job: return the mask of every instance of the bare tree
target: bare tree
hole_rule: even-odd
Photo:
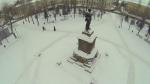
[[[67,16],[70,12],[69,4],[68,0],[62,0],[63,5],[62,9],[62,13],[64,16],[64,20],[66,18],[66,14]]]
[[[56,0],[51,0],[51,6],[53,10],[53,15],[55,19],[56,22],[57,19],[57,14],[59,13],[59,9],[56,5]]]
[[[41,0],[42,6],[44,8],[42,8],[44,12],[44,17],[47,21],[48,23],[48,18],[49,20],[48,15],[48,2],[49,4],[48,0]]]
[[[81,0],[81,5],[84,11],[85,4],[86,6],[85,0]]]
[[[12,5],[8,5],[6,2],[3,6],[2,10],[4,15],[5,22],[9,24],[10,25],[11,33],[15,36],[13,37],[17,38],[16,34],[14,33],[13,26],[13,22],[12,21],[14,16],[13,13],[14,15],[13,10],[13,6]]]
[[[145,20],[149,17],[149,12],[150,0],[148,4],[148,5],[144,7],[144,11],[142,15],[142,19],[139,23],[138,26],[140,29],[139,28],[138,34],[139,36],[140,31],[141,31],[145,24]],[[139,1],[140,7],[143,7],[141,5],[142,1],[140,0]]]
[[[142,1],[143,0],[140,0],[138,1],[139,5],[139,9],[141,7]]]
[[[71,0],[71,8],[73,8],[74,14],[74,19],[75,17],[77,5],[77,0]]]
[[[51,0],[51,6],[54,11],[56,7],[56,0]]]
[[[149,24],[149,28],[146,35],[144,36],[149,37],[146,39],[149,39],[150,35],[150,26]]]
[[[40,1],[36,1],[35,4],[35,8],[34,15],[35,13],[35,18],[37,21],[37,25],[41,24],[39,22],[38,13],[42,11],[40,10],[42,10],[40,6],[41,6],[41,5]]]
[[[131,25],[135,25],[135,20],[133,19],[132,18],[130,24],[129,22],[129,26],[128,30],[130,30],[131,26]]]
[[[149,26],[148,32],[147,32],[146,37],[147,37],[147,41],[149,39],[150,36],[150,25]],[[147,7],[150,7],[150,0],[149,0],[148,6]],[[147,11],[149,11],[148,9]],[[149,12],[148,13],[149,13]],[[148,15],[148,14],[147,14]],[[147,16],[148,17],[148,16]]]
[[[114,0],[112,4],[115,6],[115,9],[120,9],[120,5],[119,1],[121,0]]]
[[[150,0],[149,0],[149,4],[148,2],[147,6],[144,7],[144,11],[142,15],[142,19],[145,20],[148,18],[149,18],[150,10],[149,11],[150,7]]]
[[[139,30],[137,34],[139,35],[140,32],[143,28],[145,24],[145,20],[143,19],[141,22],[140,20],[138,24]]]
[[[106,7],[106,0],[98,0],[98,5],[99,3],[98,8],[99,9],[101,14],[100,15],[101,19],[105,11]]]
[[[86,0],[86,12],[89,6],[89,0]]]

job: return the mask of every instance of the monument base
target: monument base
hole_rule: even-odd
[[[72,57],[69,57],[67,61],[72,64],[73,64],[77,65],[81,67],[86,71],[89,73],[92,73],[93,69],[94,69],[98,59],[100,58],[99,51],[98,53],[97,49],[94,49],[91,54],[87,54],[79,50],[75,50]]]
[[[90,29],[89,31],[83,31],[82,33],[78,38],[78,45],[77,49],[74,50],[73,55],[74,56],[70,57],[69,58],[67,61],[72,64],[75,64],[81,67],[86,71],[90,73],[92,73],[92,72],[96,65],[97,61],[100,57],[98,50],[95,48],[95,44],[97,36],[94,35],[94,31]]]
[[[94,58],[90,61],[87,63],[82,63],[79,61],[73,56],[68,58],[67,61],[68,63],[79,66],[80,67],[85,71],[89,73],[92,73],[97,64],[99,59],[100,59],[101,55],[99,55],[98,51],[96,54],[96,58]]]

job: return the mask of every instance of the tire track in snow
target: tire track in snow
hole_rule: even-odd
[[[120,49],[121,47],[121,49],[125,49],[129,51],[129,50],[128,46],[123,38],[123,37],[120,32],[116,29],[117,27],[115,23],[115,21],[113,21],[113,24],[115,24],[113,28],[114,28],[114,29],[118,34],[118,35],[124,46],[123,48],[122,46],[115,44],[117,43],[112,43],[111,41],[105,40],[103,38],[103,40],[108,42],[109,43],[110,43],[115,46],[115,47],[122,56],[127,60],[129,64],[128,75],[127,80],[127,84],[134,84],[135,82],[134,78],[135,80],[135,73],[134,72],[135,70],[133,61],[130,56],[127,56],[122,53]]]
[[[130,53],[131,55],[132,56],[133,56],[144,63],[148,66],[150,67],[150,62],[149,62],[145,60],[141,57],[137,55],[137,54],[133,52],[128,50],[127,48],[120,45],[114,42],[104,38],[98,37],[98,39],[111,44],[117,47]]]
[[[134,60],[131,60],[128,56],[121,52],[121,48],[120,50],[119,48],[115,46],[116,49],[121,55],[122,56],[129,62],[129,67],[128,71],[127,84],[135,84],[135,67],[133,61]]]
[[[41,54],[42,53],[48,49],[55,44],[59,42],[65,38],[70,36],[71,33],[67,32],[64,33],[68,33],[60,37],[48,45],[42,49],[41,49],[39,53]],[[36,67],[33,80],[32,83],[33,84],[37,84],[38,83],[38,79],[36,78],[38,78],[38,74],[40,67],[40,60],[41,62],[40,58],[37,63],[38,63],[36,66]],[[42,57],[42,56],[41,55],[41,57]]]
[[[122,46],[116,43],[109,40],[98,37],[98,39],[100,39],[109,43],[110,43],[115,46],[120,54],[128,61],[129,65],[128,75],[127,84],[134,84],[135,83],[134,79],[135,81],[135,71],[134,73],[135,70],[133,60],[130,60],[132,59],[122,53],[120,49],[122,49],[128,52],[133,56],[138,56],[136,55],[132,52],[130,50],[128,47],[128,46],[122,36],[120,32],[117,30],[118,33],[122,41],[125,46]],[[74,33],[78,34],[76,32],[68,31],[59,31],[61,32]],[[148,65],[150,65],[148,62],[143,59],[141,59],[142,61]],[[141,57],[137,58],[140,59],[140,58]]]
[[[135,76],[134,70],[135,72],[134,65],[134,64],[130,58],[121,52],[122,49],[127,51],[126,48],[123,47],[111,41],[103,39],[98,37],[98,39],[106,42],[113,45],[116,49],[121,55],[122,57],[123,55],[123,59],[124,58],[128,61],[129,65],[128,74],[127,84],[134,84],[134,78],[135,80],[134,74]]]
[[[132,57],[134,57],[146,64],[146,65],[150,67],[150,62],[146,61],[143,57],[142,59],[142,56],[140,56],[132,51],[131,50],[128,46],[123,38],[123,37],[118,29],[117,30],[117,31],[120,37],[125,45],[126,48],[123,48],[130,53]],[[113,24],[115,24],[115,28],[114,28],[116,31],[117,26],[114,22],[116,21],[113,21]]]
[[[124,49],[125,51],[129,52],[131,55],[132,56],[143,62],[143,63],[145,63],[145,64],[150,67],[150,62],[147,61],[137,54],[133,52],[129,49],[128,45],[126,43],[121,34],[118,30],[117,31],[122,41],[125,44],[125,46],[122,46],[116,43],[106,39],[107,39],[99,38],[105,41],[108,42],[122,49]],[[74,31],[60,31],[60,32],[67,32],[67,33],[76,33],[76,34],[80,34],[78,32],[74,32]],[[114,25],[115,27],[114,29],[116,30],[117,26],[116,25]],[[98,24],[95,24],[95,25],[98,25]],[[93,25],[90,25],[93,26]],[[114,21],[115,22],[115,21]],[[114,24],[115,24],[115,23]]]
[[[80,84],[86,84],[88,83],[84,81],[79,77],[75,74],[70,71],[69,71],[63,67],[60,68],[67,74],[73,78],[74,78],[79,81],[83,83]]]
[[[38,61],[41,59],[38,60],[38,58],[40,57],[37,57],[37,55],[35,55],[36,57],[33,58],[30,62],[25,68],[23,71],[18,77],[14,83],[14,84],[18,84],[19,81],[26,73],[31,67],[34,63],[35,61],[39,60]],[[53,45],[67,37],[70,36],[70,33],[68,33],[64,35],[55,40],[51,43],[39,51],[38,55],[47,50],[49,48]],[[37,65],[36,69],[40,69],[38,67],[40,66]],[[37,74],[39,73],[35,73],[36,76],[39,76]],[[38,72],[38,70],[35,71]],[[34,80],[35,80],[35,79],[34,78]]]
[[[38,82],[38,75],[40,68],[41,61],[40,57],[35,61],[37,61],[35,67],[34,74],[33,72],[33,77],[31,82],[33,82],[30,84],[38,84],[37,80]]]
[[[117,47],[123,49],[127,49],[125,47],[118,44],[114,42],[104,38],[98,37],[98,39],[108,43],[113,45]]]
[[[31,62],[27,65],[23,71],[18,77],[14,83],[14,84],[18,84],[19,80],[24,76],[26,72],[30,69],[34,62],[35,61],[37,60],[37,56],[36,58],[33,58]]]
[[[127,47],[126,46],[122,46],[112,41],[108,40],[104,38],[98,37],[98,39],[100,39],[104,41],[114,45],[118,47],[119,48],[123,49],[131,54],[131,56],[137,57],[136,58],[144,63],[148,66],[150,67],[150,62],[147,61],[140,56],[133,52]],[[58,30],[58,32],[71,33],[79,34],[81,33],[70,31],[64,31]],[[118,32],[119,32],[119,31],[118,30]],[[122,36],[122,38],[123,38],[123,37]]]
[[[119,53],[123,55],[121,56],[124,56],[128,62],[129,63],[128,76],[127,80],[127,84],[135,84],[135,67],[132,59],[134,59],[130,57],[132,56],[127,56],[122,53],[121,52],[121,50],[120,49],[116,49],[120,52]],[[124,45],[129,52],[130,50],[122,35],[118,29],[115,28],[117,28],[116,24],[114,28],[117,32],[119,37]]]
[[[47,45],[38,52],[39,54],[45,51],[53,45],[67,37],[70,36],[71,33],[68,33],[64,35],[55,40],[51,43]]]

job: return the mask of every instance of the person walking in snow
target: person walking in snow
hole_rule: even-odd
[[[150,24],[149,26],[149,29],[148,32],[150,36]]]
[[[45,31],[46,31],[46,29],[43,25],[42,30]]]
[[[147,38],[148,40],[150,36],[150,24],[149,27],[147,34],[145,35]]]
[[[140,32],[144,26],[145,25],[144,20],[143,20],[139,22],[138,25],[139,29],[138,34],[138,36]]]
[[[54,31],[56,31],[55,25],[54,27]]]

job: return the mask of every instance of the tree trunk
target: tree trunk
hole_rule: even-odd
[[[46,18],[47,20],[47,24],[48,22],[48,17]]]
[[[121,23],[120,28],[122,28],[123,21],[123,17],[121,15]]]
[[[38,26],[39,26],[39,22],[38,18],[36,19],[37,21]]]
[[[130,30],[131,26],[131,24],[129,24],[129,26],[128,30]]]
[[[2,42],[0,40],[0,45],[2,45]]]
[[[11,32],[14,36],[16,39],[17,37],[15,33],[14,33],[12,24],[13,24],[11,21],[12,20],[8,20],[10,21],[10,26]]]
[[[34,21],[32,15],[31,18],[34,25]]]
[[[141,30],[141,28],[138,32],[138,36],[139,34]]]
[[[149,40],[150,34],[148,34],[147,40]]]
[[[30,22],[29,17],[28,15],[28,19],[27,17],[29,24]]]
[[[38,27],[39,25],[38,15],[36,13],[35,18],[37,21]]]

